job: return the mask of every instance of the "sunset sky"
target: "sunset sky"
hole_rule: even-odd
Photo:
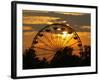
[[[91,22],[90,18],[92,18],[89,16],[92,16],[88,13],[71,12],[55,12],[41,11],[25,10],[23,10],[23,49],[26,49],[30,47],[32,43],[32,41],[37,32],[43,28],[43,27],[56,21],[67,21],[68,25],[69,23],[70,25],[78,34],[81,39],[83,45],[90,45],[90,27],[91,29],[90,20]]]

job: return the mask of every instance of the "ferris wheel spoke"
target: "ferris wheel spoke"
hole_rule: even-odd
[[[65,45],[66,40],[67,42],[67,38],[64,38],[61,44],[64,48]]]
[[[58,50],[58,38],[57,34],[58,33],[54,34],[54,39],[53,43]]]
[[[47,57],[48,60],[54,56],[54,54],[51,54],[51,55]]]
[[[78,43],[79,42],[75,42],[71,44],[68,46],[70,47]]]
[[[59,34],[55,34],[57,35],[57,42],[56,42],[59,49],[59,42],[60,44],[59,38]]]
[[[39,39],[39,41],[45,45],[45,46],[50,48],[50,49],[54,48],[52,46],[48,44],[44,41],[42,40],[44,39]]]
[[[52,47],[44,41],[43,42],[43,38],[42,40],[38,38],[37,39],[39,40],[37,41],[33,41],[32,45],[33,44],[31,47],[34,47],[34,45],[38,44],[38,41],[41,43],[42,43],[47,47],[51,49],[52,49]],[[35,42],[35,43],[34,44],[34,42]]]
[[[54,43],[58,49],[59,47],[58,43],[59,45],[59,35],[57,31],[58,27],[57,26],[59,25],[54,25],[53,30],[54,35],[55,33],[54,37],[55,35],[54,39],[55,37],[55,43]]]
[[[52,28],[48,28],[44,31],[46,32],[48,32],[44,34],[44,38],[46,39],[49,44],[50,42],[50,46],[54,48],[56,46],[54,46],[52,41],[54,41],[51,39],[53,39],[52,35],[53,35],[52,32]],[[48,35],[47,36],[47,34],[48,34]],[[48,36],[49,36],[49,37],[48,38]],[[51,38],[51,37],[52,37],[52,38]]]
[[[50,36],[51,40],[53,46],[54,45],[53,47],[55,47],[55,44],[54,46],[55,42],[54,37],[54,33],[52,31]]]
[[[59,43],[58,44],[59,48],[63,47],[62,42],[63,44],[63,38],[61,33],[59,34],[58,35],[58,41]]]
[[[55,47],[54,42],[55,44],[54,38],[54,34],[52,30],[52,28],[49,29],[51,29],[50,36],[49,34],[50,41],[53,47],[54,49]]]
[[[56,50],[52,50],[44,48],[38,47],[33,47],[36,48],[49,51],[53,51],[54,52]]]
[[[52,44],[52,40],[48,38],[48,37],[44,35],[45,38],[52,48],[55,46]],[[49,36],[50,36],[50,35],[49,34]]]
[[[62,36],[61,34],[56,35],[58,36],[58,40],[57,38],[58,42],[57,40],[58,44],[58,48],[61,48],[62,46],[62,39],[63,41]]]
[[[72,40],[73,36],[73,35],[67,40],[66,38],[64,42],[63,43],[63,47],[66,43],[67,44]]]
[[[67,44],[72,40],[73,36],[65,43]]]

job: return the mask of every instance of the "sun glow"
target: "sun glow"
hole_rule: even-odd
[[[68,38],[72,37],[73,33],[69,34],[67,31],[63,31],[61,36],[62,36],[63,39],[70,39]]]
[[[63,33],[62,31],[63,35],[61,35],[65,38],[66,38],[68,34],[65,30]]]

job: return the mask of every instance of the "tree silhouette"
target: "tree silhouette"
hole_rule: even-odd
[[[83,58],[81,64],[83,66],[90,66],[91,64],[91,53],[90,55],[91,51],[91,47],[86,45],[85,44],[84,49]]]
[[[69,47],[65,47],[63,51],[58,51],[51,62],[51,65],[54,67],[66,67],[77,66],[80,60],[79,59],[77,56],[73,56],[72,53],[73,49]]]
[[[39,66],[37,66],[39,61],[37,57],[36,59],[36,54],[33,52],[36,52],[32,49],[29,49],[25,51],[23,55],[23,68],[26,69],[31,69],[37,67]]]
[[[41,68],[49,66],[48,65],[48,63],[44,57],[43,60],[39,60],[36,56],[35,51],[32,49],[26,49],[23,55],[23,69],[28,69]]]
[[[34,50],[29,48],[30,49],[26,49],[23,54],[23,69],[30,69],[43,68],[47,68],[62,67],[70,67],[85,66],[90,66],[91,64],[90,65],[91,61],[91,56],[90,58],[91,54],[90,56],[91,50],[90,46],[86,46],[85,44],[84,48],[84,52],[81,54],[83,54],[82,57],[77,57],[79,56],[72,55],[73,50],[74,49],[70,47],[66,47],[62,50],[57,51],[52,60],[49,62],[44,58],[41,60],[38,59],[40,58],[37,58]]]

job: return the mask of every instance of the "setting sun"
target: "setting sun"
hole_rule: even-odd
[[[71,37],[73,34],[74,33],[69,34],[67,33],[69,32],[66,31],[62,32],[62,37],[65,38]]]
[[[63,35],[61,35],[65,38],[68,34],[65,30],[63,33],[62,31]]]

